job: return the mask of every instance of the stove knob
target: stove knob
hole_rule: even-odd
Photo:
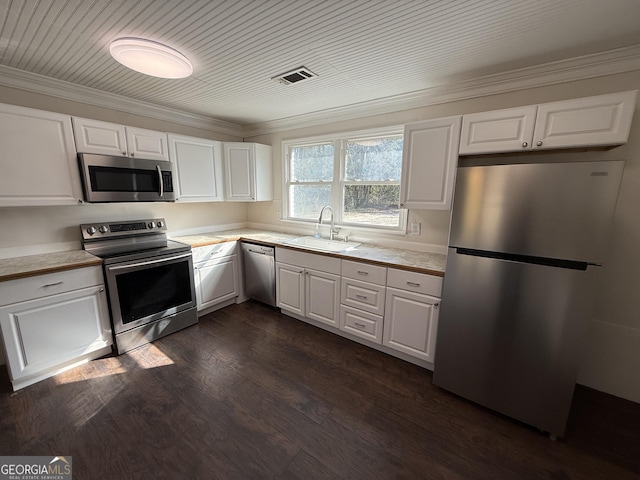
[[[98,228],[99,232],[105,234],[103,233],[107,233],[109,231],[108,226],[104,225]]]
[[[148,228],[151,229],[152,229],[156,226],[155,222],[151,221],[153,222],[149,222],[148,224]]]
[[[164,225],[162,221],[158,221],[157,223],[157,227],[160,228],[162,228]]]
[[[96,232],[97,231],[95,227],[91,226],[92,227],[87,228],[87,233],[90,235],[94,235]]]

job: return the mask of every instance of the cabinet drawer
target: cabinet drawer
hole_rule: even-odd
[[[443,278],[431,275],[412,272],[396,269],[389,269],[387,277],[387,286],[429,295],[437,297],[441,297]]]
[[[382,333],[383,317],[343,305],[340,305],[340,328],[341,330],[378,344],[382,344]]]
[[[2,282],[0,292],[0,305],[7,305],[28,300],[52,295],[97,285],[104,285],[104,279],[101,266],[93,266],[59,272],[40,275]]]
[[[335,257],[308,253],[285,248],[280,248],[276,247],[276,261],[293,265],[333,274],[340,275],[341,271],[341,259]]]
[[[199,247],[192,248],[193,262],[195,263],[229,255],[236,253],[237,243],[236,241],[227,242]]]
[[[354,279],[368,282],[383,286],[386,284],[387,268],[354,261],[342,260],[342,276]]]
[[[341,303],[353,307],[376,314],[384,315],[385,287],[353,279],[343,278],[341,290]]]

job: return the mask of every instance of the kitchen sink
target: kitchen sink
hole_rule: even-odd
[[[305,236],[284,241],[285,244],[303,247],[315,250],[334,252],[341,252],[351,250],[359,246],[361,243],[353,242],[349,242],[319,238],[311,236]]]

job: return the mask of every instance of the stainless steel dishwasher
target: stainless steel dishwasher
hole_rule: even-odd
[[[272,306],[276,306],[275,277],[275,247],[245,242],[241,242],[241,249],[243,258],[244,272],[244,279],[245,293],[248,297]]]

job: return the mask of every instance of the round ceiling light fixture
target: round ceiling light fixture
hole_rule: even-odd
[[[110,52],[113,58],[123,65],[138,72],[155,77],[175,79],[189,77],[193,71],[192,63],[182,54],[176,50],[160,43],[144,39],[127,37],[114,40],[110,46]]]

